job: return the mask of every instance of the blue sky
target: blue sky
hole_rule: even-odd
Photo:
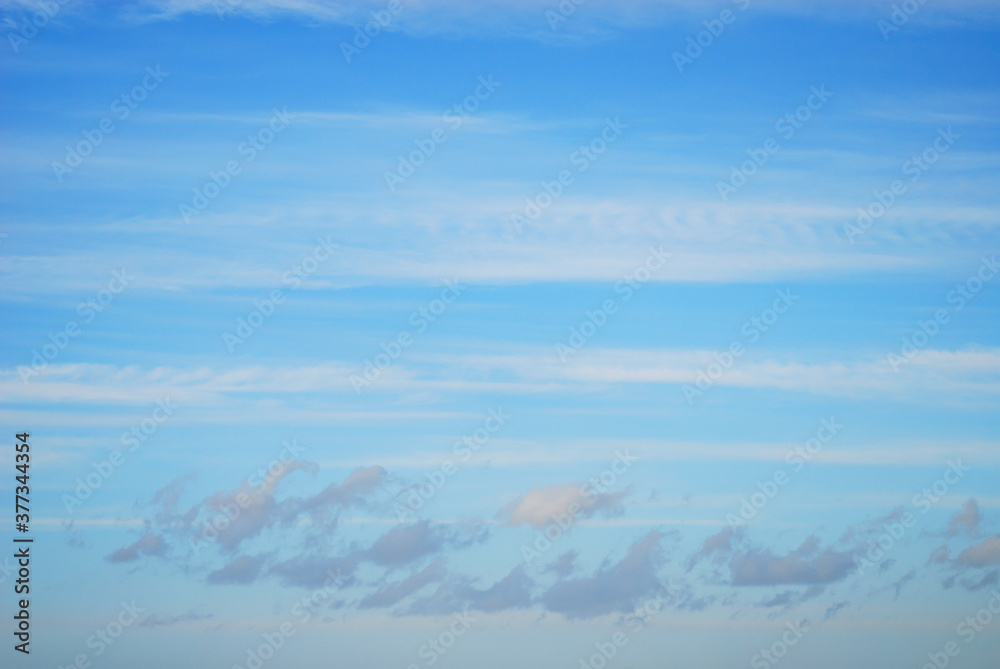
[[[1000,450],[1000,298],[997,291],[1000,58],[996,2],[896,3],[804,0],[580,2],[378,2],[150,0],[139,3],[2,1],[0,168],[1,424],[6,434],[32,433],[32,655],[2,649],[12,666],[177,667],[513,667],[921,667],[951,652],[952,666],[991,667],[1000,648]],[[5,611],[13,611],[11,563],[1,563]]]

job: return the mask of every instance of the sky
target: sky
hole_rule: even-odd
[[[5,436],[0,495],[15,499],[18,434],[30,434],[29,532],[17,531],[13,508],[0,517],[4,667],[391,668],[650,669],[664,667],[994,667],[1000,647],[1000,238],[1000,5],[985,0],[884,2],[791,0],[483,0],[140,0],[129,2],[0,0],[0,428]],[[30,537],[30,593],[16,595],[18,538]],[[29,594],[30,654],[17,651],[16,615]]]

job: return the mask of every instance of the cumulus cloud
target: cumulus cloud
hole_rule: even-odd
[[[266,560],[266,556],[240,556],[234,559],[223,567],[210,573],[207,578],[207,582],[213,584],[246,584],[253,583],[259,576]]]
[[[268,569],[267,573],[277,577],[287,586],[315,589],[334,583],[339,583],[342,587],[354,583],[354,574],[361,560],[358,552],[353,552],[343,557],[334,557],[317,554],[301,555],[276,563]]]
[[[725,529],[707,538],[700,549],[688,559],[688,572],[701,562],[709,559],[717,568],[714,578],[726,580],[732,587],[805,585],[814,588],[842,580],[855,569],[855,558],[861,551],[864,539],[880,528],[887,518],[893,518],[896,514],[891,514],[885,518],[851,528],[837,544],[824,547],[816,536],[809,536],[796,548],[785,553],[752,544],[741,530]],[[818,591],[811,589],[800,595],[793,592],[779,593],[761,603],[766,606],[789,605],[815,596]]]
[[[531,593],[534,583],[522,566],[518,565],[499,581],[486,589],[477,588],[473,579],[461,576],[449,578],[430,594],[416,601],[405,612],[411,615],[445,615],[471,609],[489,612],[528,607],[534,603]]]
[[[395,567],[401,566],[440,551],[448,539],[448,535],[442,526],[432,526],[428,520],[395,527],[377,540],[365,554],[368,559],[382,566]]]
[[[829,606],[824,614],[823,621],[825,622],[833,618],[842,610],[850,605],[850,601],[840,601]]]
[[[770,598],[759,603],[758,606],[765,608],[783,607],[785,610],[815,597],[823,592],[822,586],[811,586],[803,591],[788,590],[779,593]]]
[[[575,570],[576,566],[575,562],[580,552],[573,550],[563,553],[553,562],[545,566],[542,570],[543,573],[553,573],[560,577],[565,577],[571,574]]]
[[[841,580],[854,569],[854,551],[838,551],[830,547],[821,548],[818,539],[814,536],[808,538],[796,549],[784,555],[777,554],[768,549],[750,549],[736,552],[729,562],[732,584],[736,586],[752,586],[799,584],[825,584]]]
[[[442,582],[447,576],[446,562],[444,558],[439,558],[425,568],[396,583],[385,585],[377,592],[364,598],[359,604],[359,608],[379,608],[392,606],[398,603],[429,585]]]
[[[995,586],[1000,580],[1000,571],[993,569],[980,576],[955,574],[946,579],[942,585],[948,590],[957,584],[969,591],[977,591],[989,587]]]
[[[179,547],[200,553],[206,546],[214,546],[227,555],[234,555],[244,543],[257,537],[269,528],[295,526],[304,516],[314,521],[308,526],[315,532],[327,534],[335,526],[338,514],[348,507],[366,505],[370,496],[382,485],[387,474],[383,468],[376,466],[360,468],[351,473],[342,484],[332,483],[314,496],[278,498],[278,489],[288,477],[299,470],[318,471],[318,466],[309,462],[291,460],[282,462],[275,461],[267,473],[249,477],[233,490],[217,492],[195,504],[187,511],[179,511],[181,496],[191,477],[179,478],[154,494],[150,504],[153,511],[146,523],[161,534],[176,540]],[[166,550],[166,542],[159,536],[155,545],[151,539],[118,550],[109,557],[110,561],[121,562],[135,560],[140,553],[163,555]],[[215,578],[228,577],[221,570]]]
[[[137,560],[143,555],[164,556],[167,548],[166,544],[162,537],[151,533],[146,533],[136,541],[129,545],[115,551],[106,557],[107,561],[115,563],[132,562]]]
[[[505,519],[511,527],[526,524],[538,529],[567,516],[574,518],[588,517],[599,511],[614,514],[622,512],[622,502],[626,493],[599,493],[595,490],[586,491],[585,486],[571,485],[557,485],[548,487],[536,487],[504,508],[498,513],[498,517]]]
[[[1000,564],[1000,535],[996,535],[987,538],[980,542],[962,551],[955,560],[957,565],[978,568],[982,568],[995,565]]]
[[[976,536],[978,533],[982,518],[978,504],[975,499],[970,499],[963,508],[961,512],[952,517],[949,521],[948,526],[945,532],[945,536],[952,537],[962,534],[966,534],[970,536]]]
[[[894,582],[884,587],[873,589],[870,594],[873,596],[883,592],[889,591],[893,591],[893,601],[898,600],[904,586],[912,582],[916,579],[916,569],[912,569]]]
[[[424,520],[395,527],[377,539],[371,547],[361,553],[363,559],[387,568],[397,568],[438,553],[446,547],[465,548],[485,541],[489,534],[488,530],[476,523],[466,523],[454,525],[437,524]]]
[[[697,564],[703,560],[711,558],[719,559],[729,553],[732,549],[734,542],[742,536],[742,533],[730,528],[727,528],[715,534],[708,537],[703,543],[702,548],[690,557],[688,563],[688,572]]]
[[[354,470],[340,485],[333,483],[315,496],[302,501],[300,505],[301,509],[307,511],[323,510],[333,508],[365,504],[368,495],[383,484],[387,475],[386,471],[380,466],[371,466]]]
[[[558,582],[542,595],[540,600],[548,610],[562,614],[570,619],[594,617],[616,612],[626,613],[632,610],[642,597],[649,596],[663,586],[657,574],[665,559],[661,542],[662,534],[654,530],[632,545],[622,559],[617,563],[600,568],[593,576],[566,580]]]
[[[245,480],[235,491],[227,493],[216,493],[203,502],[202,509],[214,531],[211,535],[220,547],[229,551],[237,549],[241,543],[260,534],[263,530],[281,522],[290,523],[302,508],[303,503],[293,499],[279,502],[274,494],[281,481],[299,469],[315,467],[306,463],[292,462],[280,471],[255,484]],[[207,531],[203,526],[201,533],[203,540]]]

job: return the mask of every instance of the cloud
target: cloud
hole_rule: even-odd
[[[832,548],[821,549],[817,537],[809,537],[796,549],[784,555],[778,555],[767,549],[752,549],[736,552],[729,562],[732,586],[760,586],[794,584],[825,584],[841,580],[854,569],[854,551],[837,551]]]
[[[982,568],[995,565],[1000,564],[1000,534],[984,539],[984,540],[962,551],[955,560],[956,565],[977,568]]]
[[[376,465],[357,469],[350,474],[340,486],[333,482],[326,488],[314,497],[302,502],[301,509],[307,511],[364,504],[367,496],[384,483],[386,476],[386,470]]]
[[[898,600],[904,586],[916,580],[916,569],[912,569],[896,581],[884,587],[873,589],[869,595],[873,596],[882,592],[889,591],[893,591],[893,601]],[[881,568],[879,573],[882,573]]]
[[[477,523],[466,523],[454,525],[434,524],[426,520],[396,526],[377,539],[372,546],[360,554],[363,559],[391,569],[400,567],[437,553],[447,546],[455,548],[465,548],[485,541],[489,536],[488,530]]]
[[[854,568],[854,557],[859,549],[850,544],[843,550],[821,546],[818,538],[814,536],[807,537],[799,547],[783,555],[766,548],[754,546],[746,538],[743,532],[727,528],[705,539],[701,549],[688,559],[688,572],[704,560],[711,559],[713,564],[725,566],[729,573],[728,582],[736,587],[795,585],[820,586],[844,579]],[[881,527],[878,520],[848,530],[842,540],[860,541],[877,527]],[[790,593],[776,595],[763,604],[771,606],[792,603],[795,595]],[[809,598],[817,593],[807,591]],[[886,517],[894,517],[895,512]]]
[[[425,568],[396,583],[383,586],[379,591],[364,598],[359,604],[359,608],[380,608],[394,605],[431,584],[443,581],[447,576],[446,562],[444,558],[439,558]]]
[[[227,492],[217,492],[193,505],[189,511],[182,513],[176,511],[183,486],[189,479],[178,479],[154,494],[152,519],[145,522],[196,556],[207,548],[215,547],[224,554],[230,556],[236,553],[244,543],[259,536],[267,529],[277,527],[294,528],[304,516],[313,521],[303,525],[306,537],[326,537],[336,524],[337,514],[347,507],[365,505],[372,493],[383,483],[386,473],[380,466],[357,468],[340,484],[332,483],[314,496],[277,498],[278,487],[290,474],[303,469],[315,472],[318,468],[317,464],[295,460],[276,461],[265,474],[259,473],[247,478],[236,488]],[[141,554],[165,554],[167,545],[162,536],[148,534],[133,545],[120,549],[107,558],[114,562],[134,561]],[[233,559],[227,566],[209,574],[209,583],[238,583],[251,578],[250,574],[258,558]],[[281,574],[292,582],[300,582],[293,574]],[[383,561],[392,559],[387,554]]]
[[[125,547],[119,549],[108,555],[105,559],[110,562],[117,563],[138,561],[141,555],[164,556],[167,548],[165,541],[161,537],[151,533],[146,533],[135,542]]]
[[[474,4],[461,0],[427,0],[419,3],[403,2],[402,7],[386,24],[385,31],[401,31],[419,36],[443,34],[447,35],[496,34],[549,41],[574,38],[604,39],[630,27],[646,27],[689,22],[717,15],[722,8],[733,8],[732,0],[590,0],[584,5],[574,5],[574,13],[565,15],[558,12],[559,4],[546,0],[483,0]],[[372,20],[372,13],[386,11],[386,0],[299,0],[293,3],[282,0],[244,0],[230,3],[219,0],[146,0],[125,9],[125,15],[138,20],[156,20],[173,19],[185,13],[239,15],[258,20],[287,17],[346,26],[362,25]],[[872,4],[863,0],[839,0],[835,2],[816,0],[754,0],[754,13],[805,15],[870,21],[891,9],[888,2]],[[919,22],[929,21],[926,15],[956,17],[966,16],[979,18],[992,16],[989,0],[959,0],[952,3],[936,6],[927,5],[915,20]]]
[[[267,556],[240,556],[234,559],[223,567],[210,573],[207,577],[207,582],[211,584],[240,584],[244,585],[252,583],[260,576]]]
[[[813,585],[801,592],[792,590],[784,591],[775,595],[769,599],[757,604],[763,608],[783,607],[786,609],[815,597],[823,593],[823,587]]]
[[[828,607],[824,615],[823,620],[825,622],[833,618],[842,610],[850,605],[850,601],[840,601]]]
[[[982,518],[978,504],[975,499],[970,499],[966,504],[962,511],[949,519],[948,526],[944,536],[952,537],[962,534],[966,534],[970,536],[975,536],[978,532]]]
[[[726,528],[717,533],[706,538],[701,549],[691,556],[688,561],[688,572],[700,561],[716,556],[716,561],[731,551],[735,541],[742,537],[742,533],[730,528]]]
[[[572,573],[576,567],[575,561],[579,554],[577,550],[571,550],[563,553],[554,561],[541,569],[542,573],[553,573],[560,577],[564,578]]]
[[[627,492],[609,493],[585,492],[585,486],[571,485],[558,485],[547,487],[536,487],[504,508],[498,513],[498,517],[505,518],[509,525],[516,526],[527,524],[537,529],[568,516],[575,518],[588,517],[599,511],[614,514],[622,512],[622,500]]]
[[[186,613],[175,616],[163,616],[159,614],[152,614],[146,617],[137,624],[141,627],[151,627],[170,626],[186,622],[192,622],[210,619],[214,617],[214,614],[199,614],[192,610]]]
[[[168,395],[187,405],[212,408],[207,420],[224,421],[229,413],[255,406],[252,401],[262,392],[275,399],[286,415],[330,420],[333,415],[320,409],[332,399],[351,395],[350,375],[358,371],[350,361],[324,361],[310,366],[290,366],[144,370],[92,364],[51,364],[27,385],[21,382],[16,369],[0,370],[0,401],[132,405]],[[602,392],[613,386],[660,384],[678,386],[696,383],[700,370],[713,362],[714,351],[695,349],[588,349],[565,365],[541,348],[511,354],[475,355],[448,352],[411,358],[407,366],[395,365],[379,380],[378,391],[388,393],[430,392],[461,393],[476,391],[519,393]],[[1000,349],[971,349],[958,351],[925,349],[895,374],[883,357],[842,360],[767,358],[763,352],[751,355],[717,380],[717,386],[856,398],[888,397],[910,401],[938,401],[961,406],[987,403],[1000,396]],[[345,412],[341,419],[380,418],[390,414]],[[303,407],[316,405],[315,413]]]
[[[360,554],[353,552],[343,557],[333,557],[315,554],[307,555],[299,555],[271,566],[266,573],[280,578],[285,585],[289,586],[314,589],[326,586],[332,583],[340,583],[340,587],[352,584],[354,580],[354,574],[360,562]]]
[[[548,611],[560,613],[570,619],[589,618],[616,612],[625,613],[632,611],[640,599],[664,586],[656,574],[665,561],[660,532],[654,530],[632,545],[619,563],[602,567],[591,577],[578,578],[557,582],[539,598]]]
[[[380,565],[390,567],[399,567],[429,555],[434,554],[441,550],[449,537],[442,526],[431,526],[429,521],[424,520],[394,528],[379,538],[365,554],[366,558]]]
[[[264,530],[280,522],[291,523],[309,500],[305,504],[292,499],[279,502],[275,496],[276,490],[281,481],[294,472],[301,469],[316,469],[314,463],[292,462],[286,465],[282,462],[281,469],[253,485],[248,478],[234,491],[227,493],[216,493],[202,503],[203,521],[198,539],[212,538],[223,550],[234,551],[246,540],[256,537]]]
[[[463,576],[458,576],[450,578],[440,585],[433,593],[414,602],[405,612],[410,615],[445,615],[471,609],[493,612],[510,609],[527,608],[534,603],[531,593],[534,583],[520,564],[511,570],[504,578],[488,588],[482,589],[475,587],[474,580]]]
[[[993,569],[979,577],[954,575],[950,577],[943,582],[943,586],[947,589],[952,588],[956,582],[968,591],[977,591],[988,587],[995,586],[1000,580],[1000,570]]]

